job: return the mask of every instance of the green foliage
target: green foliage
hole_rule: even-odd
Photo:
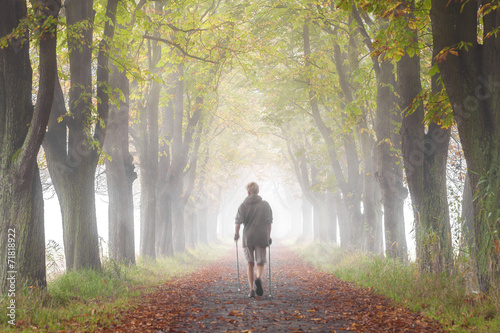
[[[472,265],[469,258],[461,258],[457,274],[453,276],[443,274],[439,275],[421,272],[416,263],[402,263],[396,260],[357,252],[348,252],[332,244],[312,244],[295,248],[297,253],[304,259],[312,263],[315,267],[333,274],[345,281],[352,281],[361,287],[368,288],[373,288],[374,292],[387,296],[399,305],[405,306],[422,313],[441,322],[448,332],[495,332],[500,328],[500,320],[497,316],[500,310],[500,290],[496,289],[486,296],[471,289]]]

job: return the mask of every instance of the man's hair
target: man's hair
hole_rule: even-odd
[[[259,192],[259,188],[258,184],[254,182],[251,182],[246,185],[246,188],[249,194],[258,194]]]

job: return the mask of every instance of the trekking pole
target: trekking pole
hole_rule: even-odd
[[[271,249],[270,251],[271,244],[269,244],[269,265],[268,263],[269,269],[269,297],[273,296],[272,295],[271,282]]]
[[[238,294],[240,291],[240,285],[239,270],[239,266],[238,249],[238,241],[236,240],[235,242],[236,246],[236,250],[237,266],[237,272],[238,288]]]

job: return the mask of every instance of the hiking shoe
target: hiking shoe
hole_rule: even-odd
[[[254,298],[255,296],[255,291],[253,290],[251,290],[250,294],[247,296],[250,298]]]
[[[255,278],[256,293],[258,296],[262,296],[263,294],[263,290],[261,281],[258,277],[256,280]]]

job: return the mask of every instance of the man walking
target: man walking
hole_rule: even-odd
[[[246,187],[248,195],[239,208],[235,220],[235,233],[234,238],[236,242],[239,238],[239,230],[242,223],[244,227],[242,240],[245,256],[248,263],[248,280],[250,288],[250,292],[249,297],[262,296],[263,292],[262,283],[261,279],[266,261],[266,247],[270,244],[271,240],[270,236],[272,220],[272,211],[270,205],[259,196],[259,186],[254,182],[250,182]],[[255,276],[254,273],[255,262],[257,265],[257,270]]]

